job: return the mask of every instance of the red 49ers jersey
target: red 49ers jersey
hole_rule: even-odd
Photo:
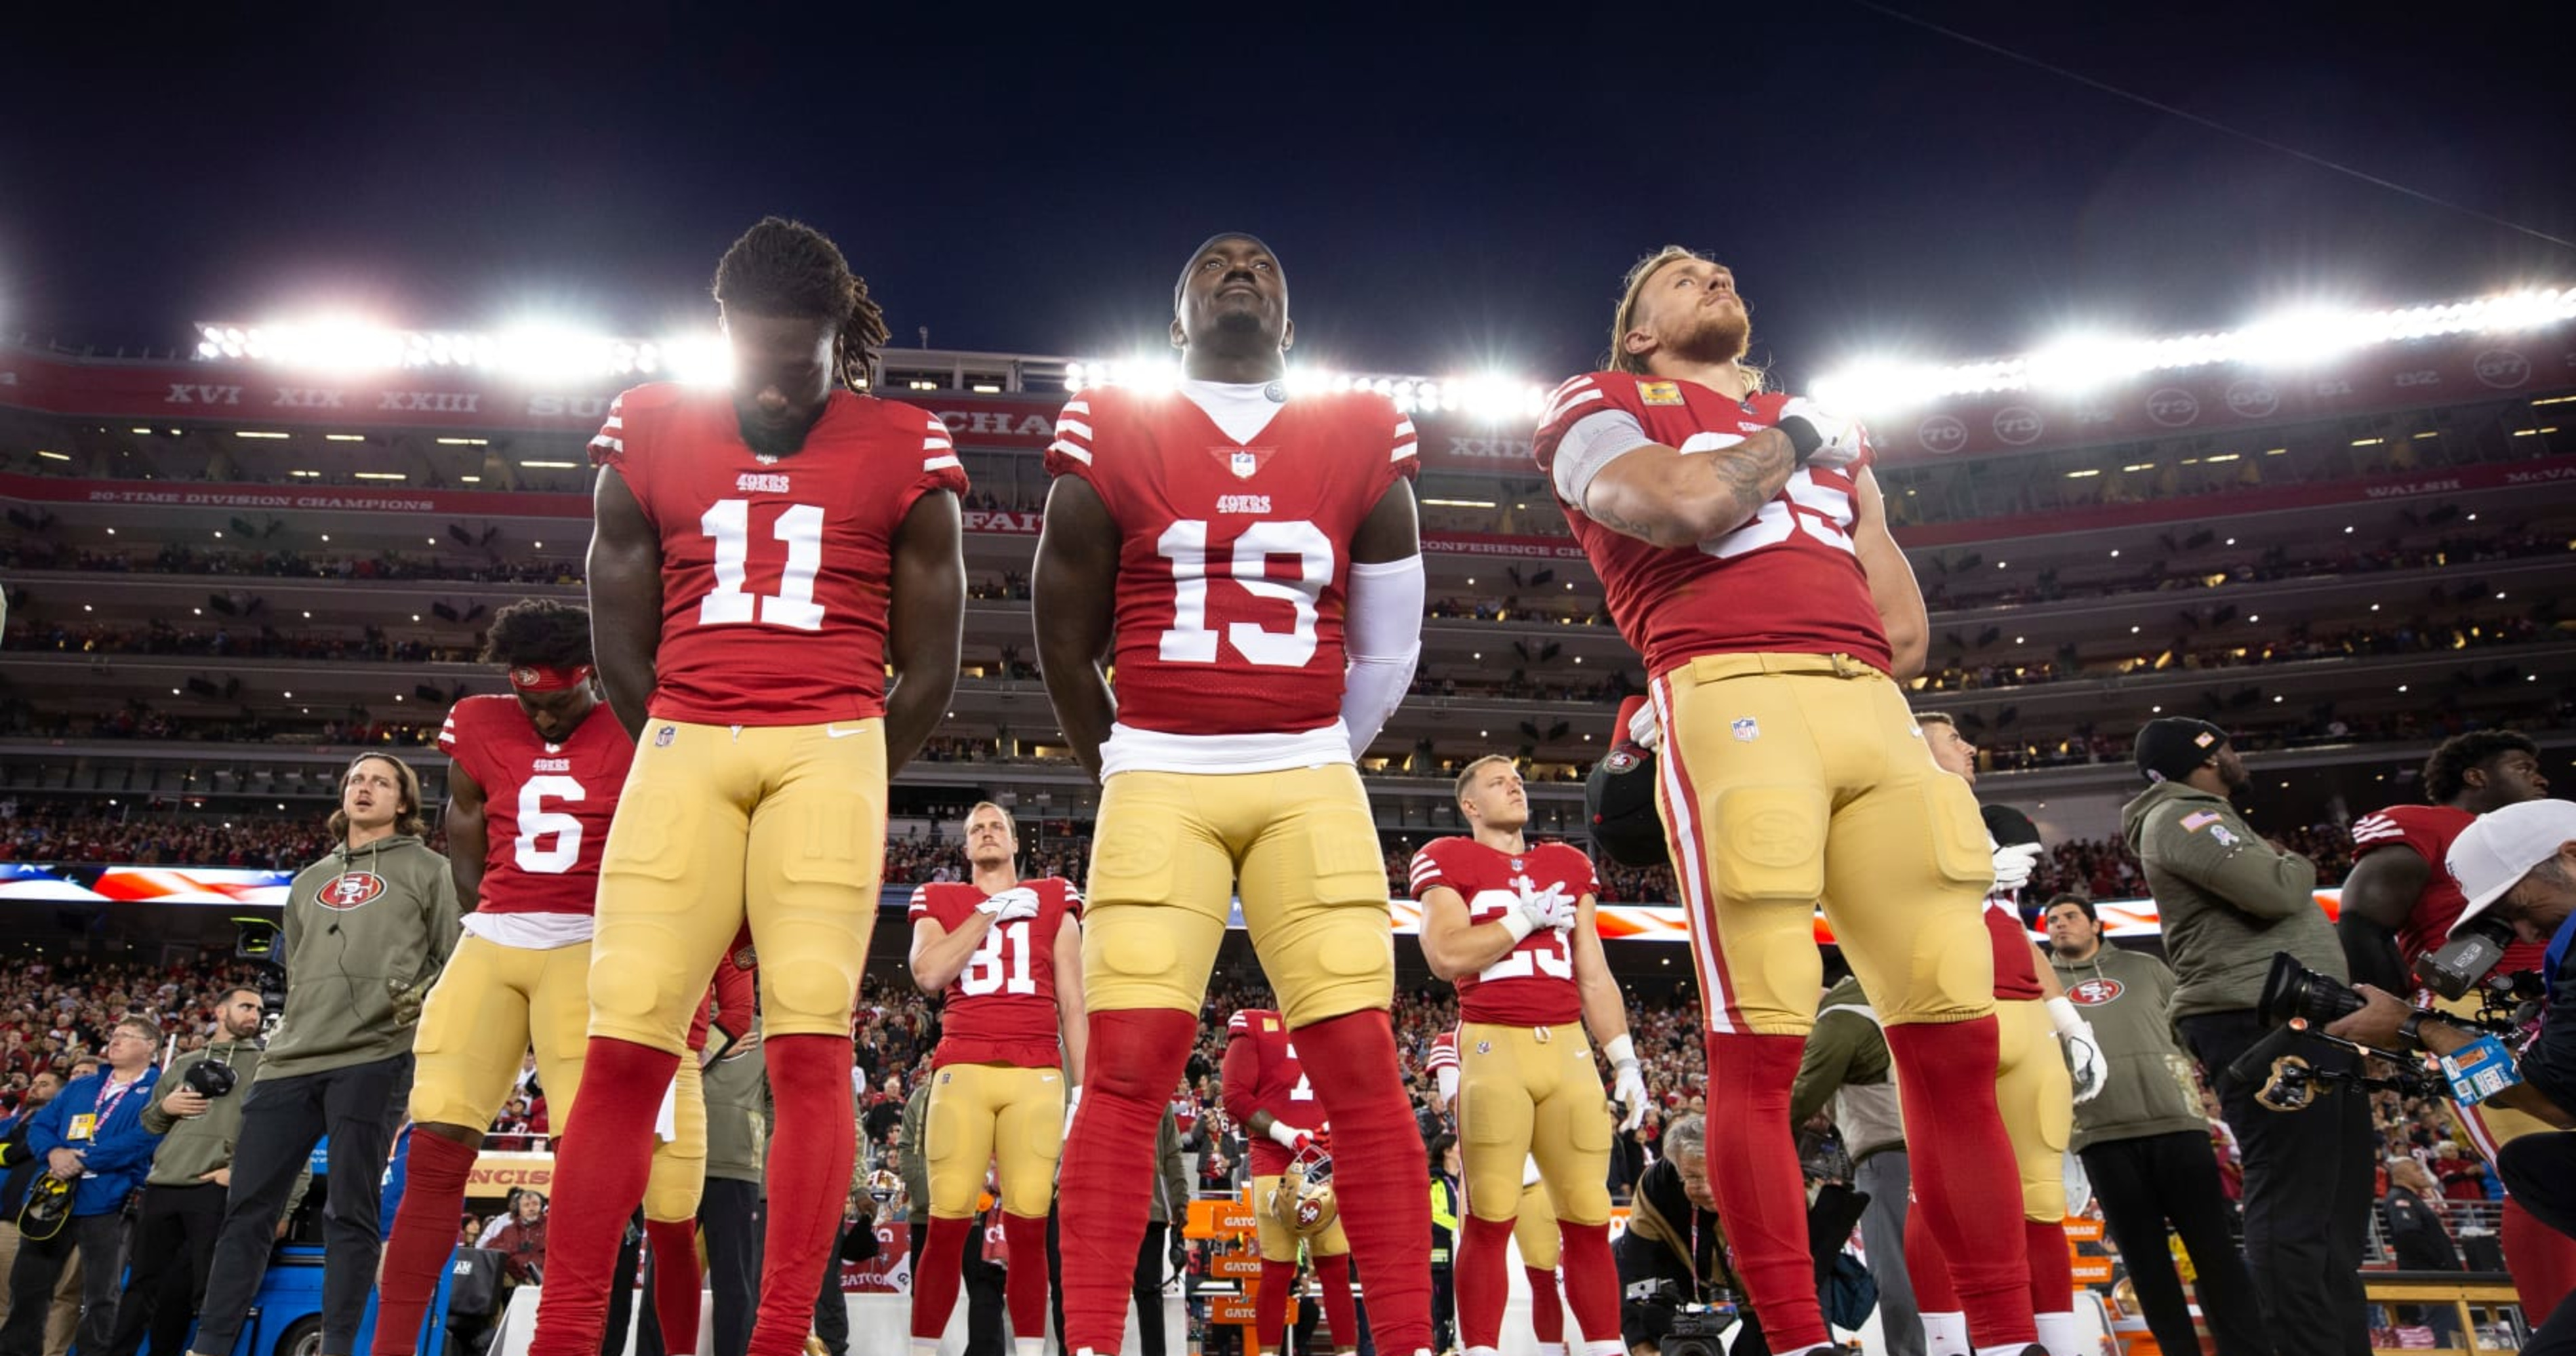
[[[1351,541],[1359,525],[1398,479],[1413,477],[1419,466],[1414,428],[1386,397],[1357,391],[1286,399],[1257,434],[1238,442],[1188,396],[1101,387],[1067,402],[1045,461],[1051,474],[1077,476],[1092,486],[1121,530],[1114,650],[1118,724],[1129,729],[1184,736],[1300,733],[1331,727],[1339,718],[1346,664],[1343,640]]]
[[[1285,1172],[1290,1152],[1268,1136],[1251,1130],[1253,1114],[1266,1111],[1277,1121],[1312,1133],[1328,1129],[1323,1106],[1305,1075],[1283,1017],[1276,1010],[1238,1009],[1228,1023],[1229,1040],[1223,1068],[1224,1107],[1229,1117],[1243,1127],[1251,1150],[1253,1176],[1272,1176]]]
[[[487,849],[476,912],[495,915],[521,913],[592,914],[605,841],[634,753],[634,745],[603,700],[561,745],[544,741],[512,695],[480,695],[463,698],[449,712],[436,743],[483,790]]]
[[[1555,892],[1570,905],[1600,890],[1592,862],[1580,851],[1563,843],[1536,843],[1520,854],[1508,853],[1465,837],[1447,837],[1427,843],[1413,858],[1411,880],[1416,900],[1435,887],[1455,891],[1465,903],[1472,925],[1498,921],[1526,898]],[[1580,1021],[1581,1007],[1568,938],[1551,928],[1530,931],[1511,952],[1477,974],[1456,977],[1461,1021],[1518,1026],[1556,1025]]]
[[[2044,996],[2037,974],[2031,934],[2018,915],[2017,892],[1995,891],[1986,897],[1983,916],[1991,943],[1995,998],[2000,1001],[2038,1000]]]
[[[1891,662],[1888,642],[1849,534],[1855,522],[1856,473],[1872,459],[1867,451],[1852,468],[1800,468],[1756,517],[1724,536],[1689,547],[1663,548],[1613,532],[1558,496],[1573,533],[1605,585],[1606,602],[1625,639],[1644,656],[1650,676],[1659,677],[1696,656],[1741,653],[1849,654],[1885,671]],[[1775,425],[1787,395],[1767,392],[1739,402],[1692,381],[1595,371],[1559,386],[1535,436],[1534,456],[1551,481],[1560,440],[1582,418],[1614,408],[1635,417],[1649,439],[1688,454],[1721,450]]]
[[[1058,1067],[1061,1060],[1054,966],[1054,942],[1063,919],[1080,916],[1082,901],[1078,891],[1061,877],[1047,877],[1019,883],[1037,894],[1041,905],[1036,917],[991,924],[982,944],[943,995],[942,1036],[932,1059],[935,1068],[955,1063],[988,1063],[1034,1068]],[[907,915],[912,922],[931,918],[952,933],[990,896],[972,883],[927,883],[914,890]]]
[[[632,388],[617,398],[601,432],[589,445],[591,460],[619,472],[661,539],[664,612],[650,715],[695,723],[776,726],[862,719],[882,715],[892,541],[915,500],[929,491],[965,492],[967,480],[944,425],[917,407],[835,390],[799,452],[777,459],[756,454],[741,438],[729,394],[662,383]]]
[[[2411,969],[2417,956],[2441,948],[2465,907],[2465,896],[2446,865],[2451,842],[2476,818],[2471,812],[2449,806],[2411,804],[2391,806],[2354,821],[2351,831],[2355,861],[2386,848],[2403,847],[2423,858],[2432,868],[2425,886],[2397,933],[2401,961]],[[2498,971],[2537,970],[2543,968],[2545,948],[2515,941],[2508,946]]]

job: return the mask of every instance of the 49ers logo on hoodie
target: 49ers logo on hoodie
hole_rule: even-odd
[[[2067,986],[2066,995],[2073,1003],[2082,1006],[2092,1006],[2106,1004],[2116,1000],[2124,991],[2124,987],[2118,980],[2105,977],[2096,977]]]
[[[318,894],[316,902],[325,908],[341,911],[354,910],[372,902],[386,893],[386,884],[380,876],[368,871],[348,871],[327,882]]]

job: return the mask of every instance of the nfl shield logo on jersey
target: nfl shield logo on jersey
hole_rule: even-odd
[[[1740,741],[1749,742],[1758,739],[1760,734],[1758,722],[1754,717],[1736,718],[1730,725],[1734,738]]]
[[[1235,476],[1248,479],[1259,470],[1259,459],[1249,450],[1238,449],[1231,454],[1228,467]]]

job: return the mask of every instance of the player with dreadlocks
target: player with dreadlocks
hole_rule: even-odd
[[[765,218],[726,251],[712,288],[733,363],[727,392],[648,384],[621,394],[590,449],[599,472],[588,576],[598,676],[615,716],[638,745],[601,864],[583,1097],[559,1151],[546,1283],[531,1348],[535,1356],[590,1356],[599,1349],[619,1231],[645,1192],[651,1136],[710,970],[746,936],[761,956],[760,1001],[774,1114],[760,1307],[749,1344],[752,1356],[794,1356],[803,1349],[816,1283],[839,1228],[854,1147],[850,1020],[880,886],[888,776],[923,745],[954,690],[963,613],[960,497],[968,483],[945,427],[932,414],[858,391],[887,332],[880,312],[831,240],[804,224]]]
[[[597,694],[587,610],[567,601],[528,598],[495,614],[480,658],[501,668],[512,691],[464,698],[449,713],[437,742],[451,760],[445,827],[458,898],[473,903],[457,950],[422,1009],[408,1109],[413,1125],[407,1184],[386,1251],[372,1351],[378,1356],[413,1352],[431,1294],[455,1240],[454,1227],[482,1138],[532,1047],[557,1132],[569,1122],[578,1088],[589,1012],[587,989],[600,854],[633,757],[633,743]],[[697,1294],[693,1222],[703,1181],[704,1113],[694,1061],[682,1061],[674,1085],[671,1133],[656,1140],[645,1206],[649,1236],[662,1258],[656,1300],[665,1331],[696,1332]],[[728,964],[719,975],[726,1028],[748,1032],[749,974]],[[704,1046],[707,1015],[702,1004],[690,1046]]]

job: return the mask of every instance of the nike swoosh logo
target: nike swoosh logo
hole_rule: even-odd
[[[836,739],[850,737],[863,733],[863,729],[840,729],[831,727],[827,725],[825,731],[828,737]]]

